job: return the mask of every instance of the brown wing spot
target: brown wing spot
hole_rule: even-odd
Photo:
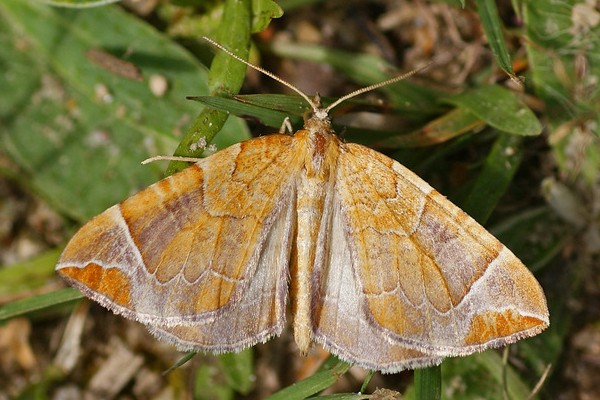
[[[545,325],[545,323],[536,317],[524,316],[513,310],[507,310],[502,312],[490,311],[475,316],[472,321],[469,333],[465,339],[465,344],[469,345],[473,345],[485,343],[491,340],[509,336],[539,326]]]
[[[70,267],[61,268],[58,272],[62,275],[80,283],[86,286],[93,291],[102,294],[116,303],[125,307],[129,307],[131,303],[130,295],[131,291],[131,286],[129,278],[120,270],[113,268],[107,269],[94,263],[89,263],[84,268]]]

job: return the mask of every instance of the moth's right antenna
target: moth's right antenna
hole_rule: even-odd
[[[335,107],[344,101],[364,93],[386,86],[392,84],[410,77],[417,73],[422,71],[427,68],[435,62],[431,61],[425,65],[403,74],[386,80],[354,91],[340,98],[328,106],[324,111],[328,112]]]

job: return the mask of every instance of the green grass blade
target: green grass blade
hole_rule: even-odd
[[[86,8],[97,7],[117,2],[121,0],[39,0],[40,2],[48,4],[53,6],[69,8]]]
[[[415,400],[439,400],[441,397],[441,365],[414,370]]]
[[[269,400],[300,400],[318,393],[334,384],[338,380],[340,376],[347,372],[350,368],[351,364],[339,361],[333,368],[318,372],[306,379],[295,383],[292,385],[274,394],[267,399]]]
[[[31,297],[9,303],[0,307],[0,322],[13,318],[25,315],[35,311],[47,309],[50,307],[79,299],[84,297],[78,290],[70,288],[60,290]]]
[[[378,398],[373,395],[369,395],[357,393],[338,393],[340,394],[335,394],[319,396],[318,397],[319,400],[357,400],[380,399],[385,400],[389,399],[391,400],[397,397],[382,397]]]
[[[298,96],[273,95],[252,95],[248,96],[223,97],[213,96],[199,96],[190,98],[216,109],[228,112],[241,117],[250,117],[257,120],[261,124],[278,129],[282,124],[286,117],[290,118],[293,125],[300,125],[302,122],[302,114],[306,108],[306,102]],[[271,97],[276,102],[270,102]]]
[[[505,43],[502,28],[502,23],[499,17],[495,0],[476,0],[476,4],[483,28],[487,38],[490,47],[500,68],[506,72],[510,76],[516,80],[516,77],[512,67],[511,59]]]

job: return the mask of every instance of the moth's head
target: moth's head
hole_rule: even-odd
[[[318,92],[309,103],[311,109],[306,111],[303,115],[303,117],[305,124],[309,120],[313,118],[323,121],[329,121],[329,108],[323,109],[320,95]]]

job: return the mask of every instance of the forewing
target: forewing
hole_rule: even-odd
[[[213,322],[226,315],[223,324],[247,328],[243,333],[251,341],[260,340],[278,330],[284,319],[285,289],[285,270],[289,262],[292,224],[287,220],[294,206],[295,181],[301,162],[293,135],[270,135],[232,146],[205,159],[179,173],[164,179],[99,215],[84,226],[67,245],[57,265],[58,273],[87,295],[113,311],[146,324],[166,328],[178,325],[196,325],[204,327],[208,335],[222,331]],[[232,342],[223,346],[239,344],[240,337],[231,337]],[[267,262],[275,262],[269,271],[264,271]]]
[[[295,196],[290,195],[282,197],[282,208],[271,227],[260,252],[255,274],[241,293],[236,305],[217,318],[179,326],[148,326],[151,332],[159,338],[172,343],[182,350],[203,350],[217,353],[235,351],[267,340],[272,336],[280,334],[285,325],[285,300],[288,287],[288,267],[296,219],[295,210]]]
[[[358,296],[369,326],[386,337],[391,345],[401,345],[438,356],[461,355],[512,342],[538,333],[548,325],[548,312],[543,291],[528,269],[503,245],[470,217],[406,168],[381,154],[360,145],[346,144],[340,154],[336,189],[343,229],[347,235],[351,264],[358,287]]]

